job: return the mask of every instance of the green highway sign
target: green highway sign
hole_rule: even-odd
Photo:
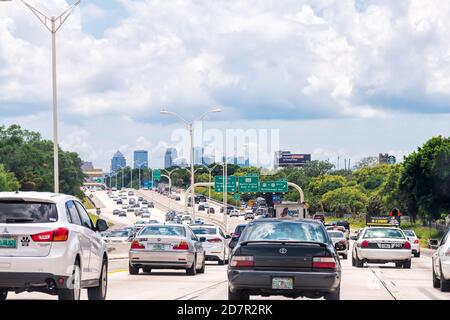
[[[227,191],[230,193],[236,193],[237,191],[237,181],[236,176],[228,176],[227,179]],[[215,192],[223,192],[224,186],[224,180],[223,176],[216,176],[214,179],[215,183],[214,190],[215,188]]]
[[[241,199],[241,195],[237,193],[235,194],[234,194],[233,198],[235,199],[233,200],[240,201]]]
[[[259,190],[259,176],[242,176],[244,177],[239,177],[239,192],[242,193],[257,193]]]
[[[161,179],[161,170],[153,170],[152,175],[153,173],[153,180],[156,181],[160,181]]]
[[[265,193],[287,193],[288,191],[288,182],[286,181],[274,181],[272,182],[261,182],[260,185],[260,192]]]

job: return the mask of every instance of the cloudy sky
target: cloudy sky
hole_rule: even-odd
[[[120,148],[130,162],[133,149],[149,149],[151,166],[162,166],[165,147],[176,143],[171,139],[182,125],[174,118],[159,115],[161,108],[176,111],[188,119],[194,119],[213,106],[221,106],[223,112],[209,117],[204,129],[232,129],[279,130],[279,148],[310,154],[316,159],[351,158],[353,163],[362,157],[388,152],[401,157],[415,149],[433,135],[450,135],[450,1],[434,0],[114,0],[83,0],[81,6],[57,34],[61,147],[79,152],[83,159],[93,161],[97,167],[107,168],[112,154]],[[0,3],[0,124],[18,123],[51,139],[51,35],[19,1]],[[70,2],[62,0],[27,0],[49,16],[63,11]]]

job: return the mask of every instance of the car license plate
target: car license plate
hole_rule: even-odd
[[[0,236],[0,249],[13,249],[17,248],[17,240],[15,237],[5,236]]]
[[[293,288],[293,278],[273,278],[272,281],[272,289],[281,290],[292,290]]]
[[[392,248],[391,244],[381,243],[382,244],[378,244],[381,249],[390,249]]]
[[[163,244],[153,244],[152,249],[158,251],[164,251],[165,249],[165,245]]]

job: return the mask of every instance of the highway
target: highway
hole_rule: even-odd
[[[214,262],[207,262],[205,274],[199,274],[195,276],[186,276],[185,271],[162,270],[146,274],[142,273],[135,276],[128,275],[128,260],[124,259],[110,260],[109,271],[109,282],[107,299],[114,300],[151,300],[155,299],[170,300],[227,300],[227,281],[226,266],[220,266]],[[393,264],[381,265],[370,265],[363,268],[351,267],[351,259],[340,261],[343,268],[341,290],[341,300],[450,300],[450,293],[444,293],[432,287],[431,276],[431,251],[424,250],[420,258],[412,258],[412,269],[396,269]],[[165,208],[169,206],[180,211],[185,210],[183,205],[151,191],[140,191],[135,194],[142,195],[155,202],[156,208],[150,209],[152,217],[160,221],[164,221]],[[132,213],[126,218],[121,218],[111,215],[115,205],[105,192],[96,191],[94,200],[102,206],[102,216],[121,226],[134,223],[137,219]],[[21,294],[10,294],[9,299],[58,299],[44,294],[34,293],[23,293]],[[230,225],[244,222],[241,218],[230,218]],[[259,297],[251,297],[251,299],[286,299],[282,297],[263,298]],[[86,293],[83,291],[82,299],[87,299]],[[218,220],[221,214],[215,214]]]

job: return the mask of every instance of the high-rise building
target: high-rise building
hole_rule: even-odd
[[[126,160],[123,154],[119,151],[117,151],[114,155],[111,161],[111,171],[113,172],[118,170],[126,166]]]
[[[138,151],[134,151],[134,169],[148,169],[148,152],[144,150],[136,150]]]
[[[177,157],[177,150],[174,148],[168,148],[166,151],[165,155],[164,166],[166,169],[174,166],[174,162]]]
[[[186,160],[187,159],[182,158],[178,158],[173,160],[172,166],[176,166],[181,168],[185,168],[189,167],[189,165]]]
[[[196,165],[200,165],[204,164],[204,148],[202,147],[195,147],[194,150],[194,164]]]

